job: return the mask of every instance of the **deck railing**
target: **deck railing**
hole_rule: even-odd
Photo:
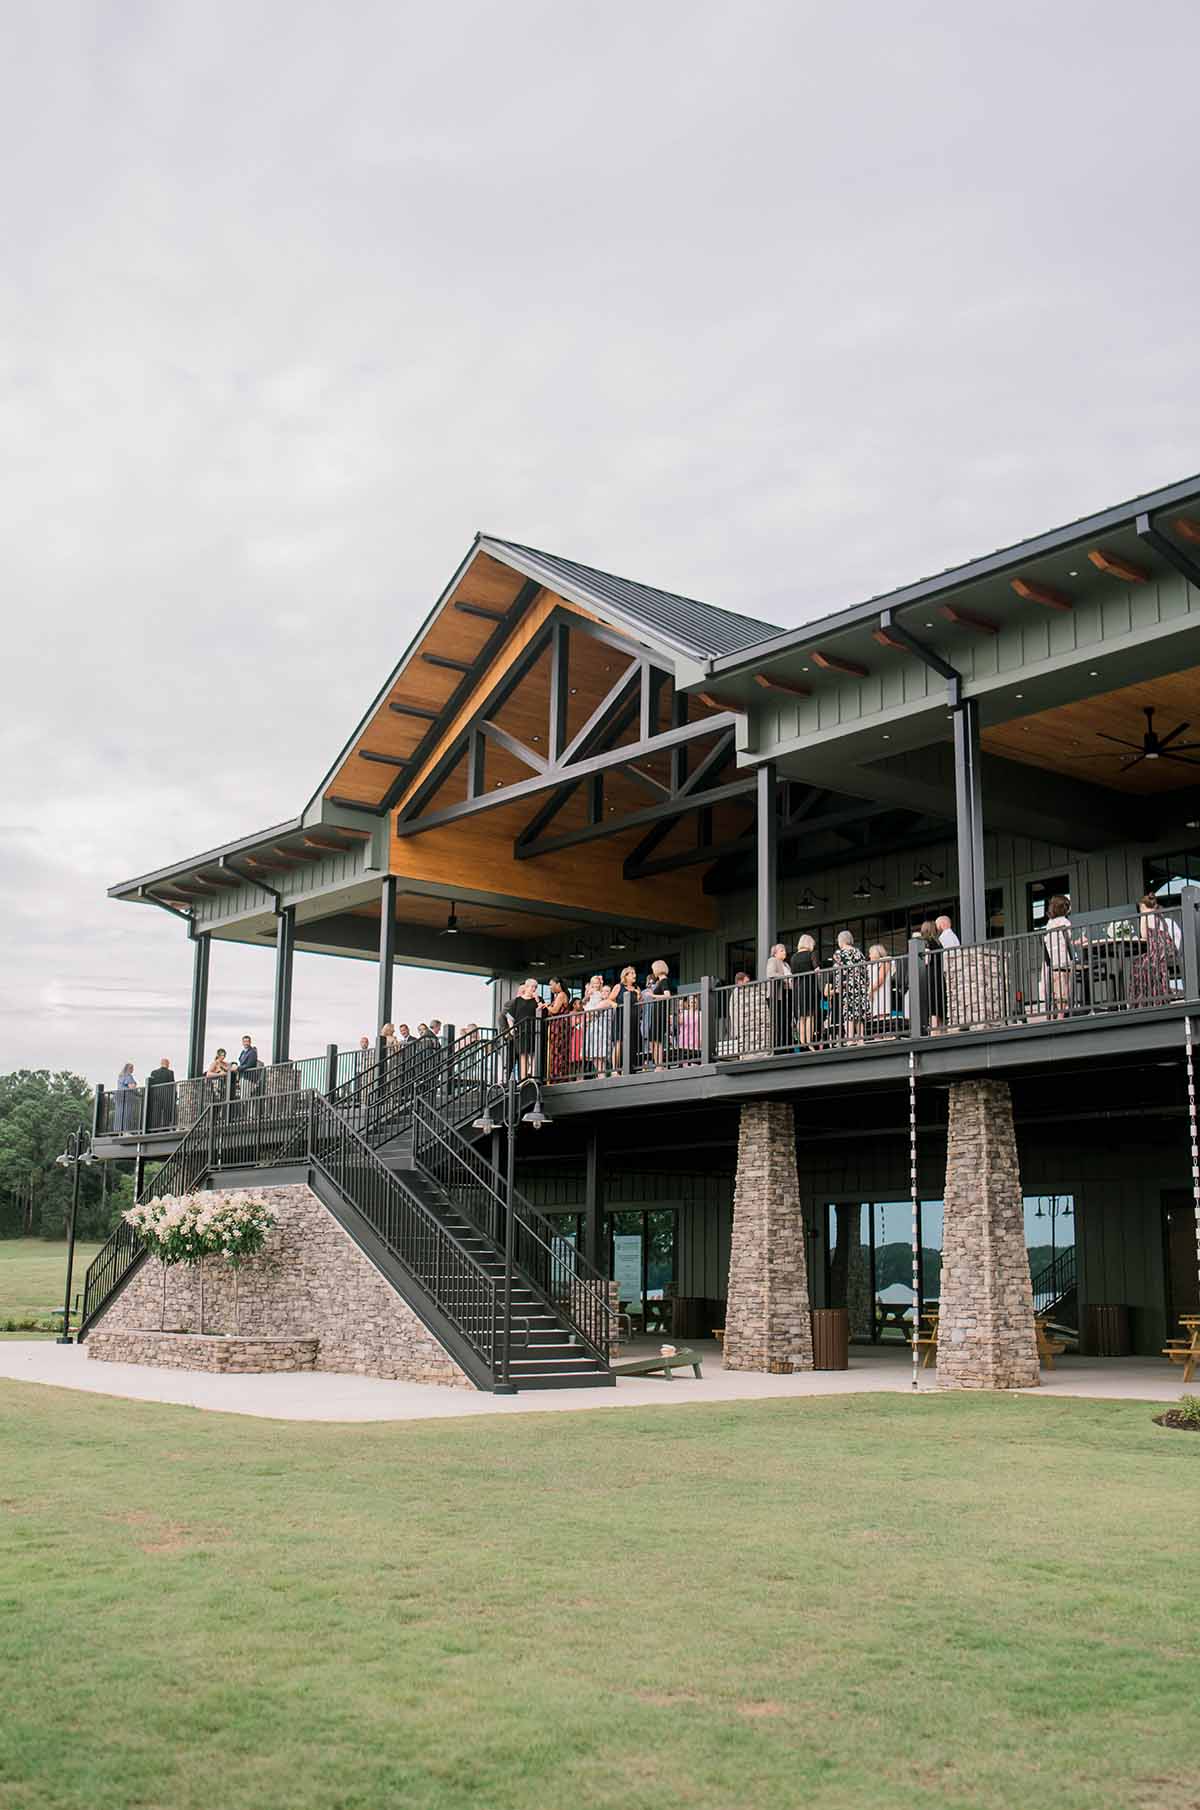
[[[157,1086],[96,1091],[95,1133],[134,1139],[150,1132],[185,1131],[209,1108],[311,1091],[326,1096],[373,1147],[411,1130],[412,1103],[418,1092],[460,1126],[514,1067],[551,1085],[783,1056],[801,1058],[871,1045],[1149,1011],[1200,1001],[1200,894],[1185,893],[1183,905],[1143,915],[1136,906],[1081,914],[1070,924],[948,949],[916,940],[905,950],[874,959],[857,950],[840,951],[832,963],[806,974],[729,986],[705,981],[662,995],[542,1017],[511,1032],[478,1031],[451,1041],[414,1043],[401,1053],[374,1047],[312,1057]]]

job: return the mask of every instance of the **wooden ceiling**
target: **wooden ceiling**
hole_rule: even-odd
[[[1180,722],[1190,721],[1191,727],[1176,739],[1181,743],[1200,742],[1200,668],[1193,669],[1126,687],[986,729],[981,738],[985,751],[1040,768],[1072,776],[1123,794],[1150,795],[1200,786],[1200,749],[1180,759],[1146,759],[1124,771],[1126,760],[1133,760],[1136,749],[1125,750],[1101,738],[1106,734],[1140,745],[1146,728],[1145,707],[1154,707],[1154,731],[1163,738]]]

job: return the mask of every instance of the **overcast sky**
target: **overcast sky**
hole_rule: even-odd
[[[0,1065],[72,1066],[94,1081],[184,1054],[191,956],[182,929],[156,910],[106,901],[107,885],[298,812],[479,527],[788,625],[1200,469],[1196,99],[1200,22],[1196,0],[907,4],[657,0],[592,5],[184,0],[11,1],[0,71],[0,590],[4,613],[0,843]],[[373,1030],[374,966],[298,957],[294,1054]],[[271,954],[216,945],[209,1042],[269,1038]],[[466,1019],[483,1008],[480,983],[398,975],[398,1010]]]

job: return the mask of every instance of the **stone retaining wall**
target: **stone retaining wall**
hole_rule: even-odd
[[[269,1232],[263,1254],[242,1264],[237,1285],[237,1332],[244,1337],[317,1340],[316,1370],[472,1388],[471,1380],[362,1252],[316,1195],[304,1184],[262,1189],[279,1223]],[[170,1331],[200,1333],[200,1269],[179,1265],[165,1267],[148,1259],[107,1309],[85,1342],[90,1351],[97,1337],[117,1332]],[[204,1267],[204,1332],[231,1333],[235,1330],[234,1271],[224,1259],[209,1259]]]
[[[221,1373],[254,1373],[313,1371],[319,1346],[318,1338],[260,1337],[248,1338],[116,1329],[95,1328],[85,1342],[89,1358],[101,1361],[146,1364],[164,1368]]]

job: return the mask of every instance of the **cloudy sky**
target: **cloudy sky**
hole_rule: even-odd
[[[479,527],[788,624],[1200,469],[1196,84],[1200,14],[1193,0],[1068,0],[964,8],[960,0],[867,0],[839,9],[805,0],[608,0],[608,4],[234,0],[13,1],[6,9],[0,88],[0,596],[4,613],[0,838],[0,1065],[70,1065],[95,1080],[184,1051],[190,964],[185,935],[161,912],[106,901],[110,883],[294,814],[301,806]],[[295,1052],[372,1030],[374,968],[304,956],[297,959]],[[269,1032],[270,954],[217,946],[210,1023],[214,1041]],[[480,985],[412,974],[398,988],[406,1016],[475,1014]]]

